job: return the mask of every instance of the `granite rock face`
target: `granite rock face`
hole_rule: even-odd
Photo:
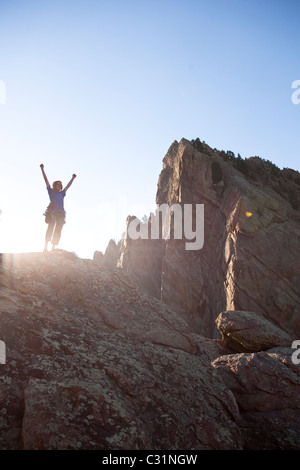
[[[300,446],[300,407],[299,402],[300,378],[300,366],[293,363],[291,349],[277,347],[262,352],[234,354],[219,357],[212,363],[236,398],[241,415],[240,427],[244,437],[244,449],[279,450],[299,450]]]
[[[216,321],[217,326],[222,335],[222,342],[228,349],[232,348],[231,352],[220,355],[211,361],[213,365],[236,398],[241,416],[240,426],[244,439],[244,449],[259,449],[296,450],[300,448],[300,405],[298,400],[300,388],[300,361],[293,359],[295,352],[293,339],[285,332],[260,316],[252,312],[232,311],[221,312]],[[233,351],[242,351],[234,354]]]
[[[1,413],[0,422],[0,449],[229,449],[242,448],[242,440],[238,422],[240,417],[235,398],[206,358],[197,354],[197,344],[184,320],[164,304],[153,297],[145,296],[130,277],[121,270],[101,267],[91,260],[82,260],[70,253],[59,252],[46,254],[11,255],[6,257],[1,273],[0,318],[1,339],[6,343],[6,365],[1,365],[0,386]]]
[[[184,449],[207,450],[246,449],[296,449],[300,447],[299,387],[300,367],[292,363],[292,347],[282,348],[282,338],[286,339],[286,333],[268,324],[272,342],[261,342],[262,351],[258,351],[261,338],[257,315],[249,312],[223,312],[217,324],[221,329],[217,340],[195,334],[182,317],[163,302],[142,292],[132,277],[119,268],[105,267],[92,260],[83,260],[70,253],[59,251],[47,254],[5,255],[0,277],[0,325],[1,339],[6,344],[6,364],[0,365],[0,449],[50,449],[161,450]],[[250,349],[255,344],[255,352],[236,353],[237,344],[246,345],[241,332],[234,342],[226,340],[224,322],[241,326],[247,316],[248,327],[258,338],[246,346]]]
[[[252,311],[266,318],[291,335],[300,337],[300,296],[298,287],[300,283],[300,187],[299,174],[290,170],[280,170],[256,157],[246,160],[237,160],[239,166],[234,166],[230,160],[223,158],[222,153],[204,144],[197,147],[183,138],[179,143],[174,141],[163,160],[163,169],[158,179],[157,205],[167,204],[194,205],[204,204],[204,245],[200,250],[186,251],[185,239],[149,240],[126,240],[121,244],[119,264],[136,279],[144,289],[161,299],[184,318],[196,333],[212,338],[218,336],[215,320],[219,313],[226,310]],[[143,277],[139,276],[143,265]]]

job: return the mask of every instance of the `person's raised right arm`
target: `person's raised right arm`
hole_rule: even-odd
[[[49,185],[50,187],[49,182],[45,173],[44,168],[44,164],[41,164],[40,167],[42,171],[43,176],[46,184],[47,189],[48,187]]]

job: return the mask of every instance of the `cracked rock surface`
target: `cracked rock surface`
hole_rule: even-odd
[[[6,255],[1,269],[0,320],[1,337],[6,345],[6,363],[0,366],[0,449],[87,449],[195,449],[206,450],[279,448],[294,449],[299,447],[299,367],[291,363],[291,349],[279,347],[282,338],[278,330],[271,349],[257,352],[239,353],[221,338],[209,339],[194,333],[181,317],[163,302],[142,292],[131,277],[120,269],[105,268],[90,260],[82,260],[71,253],[58,251],[50,254],[33,254]],[[228,312],[228,317],[238,325],[247,315],[248,329],[257,332],[257,317],[249,312]],[[258,427],[263,433],[256,436]]]

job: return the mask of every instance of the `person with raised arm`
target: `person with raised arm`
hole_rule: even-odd
[[[61,180],[54,181],[51,188],[47,177],[44,168],[44,164],[40,165],[50,199],[50,203],[47,208],[45,214],[45,220],[48,225],[46,233],[45,240],[44,252],[48,252],[48,245],[51,240],[52,246],[53,251],[60,241],[62,229],[65,222],[66,213],[64,207],[64,199],[67,191],[73,182],[77,175],[73,174],[71,179],[67,185],[64,189]]]

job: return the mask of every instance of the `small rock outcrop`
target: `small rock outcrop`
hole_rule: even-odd
[[[118,262],[119,254],[119,247],[114,240],[111,239],[109,242],[104,254],[100,251],[95,251],[94,253],[93,260],[99,265],[104,266],[109,268],[113,268],[117,266]]]

